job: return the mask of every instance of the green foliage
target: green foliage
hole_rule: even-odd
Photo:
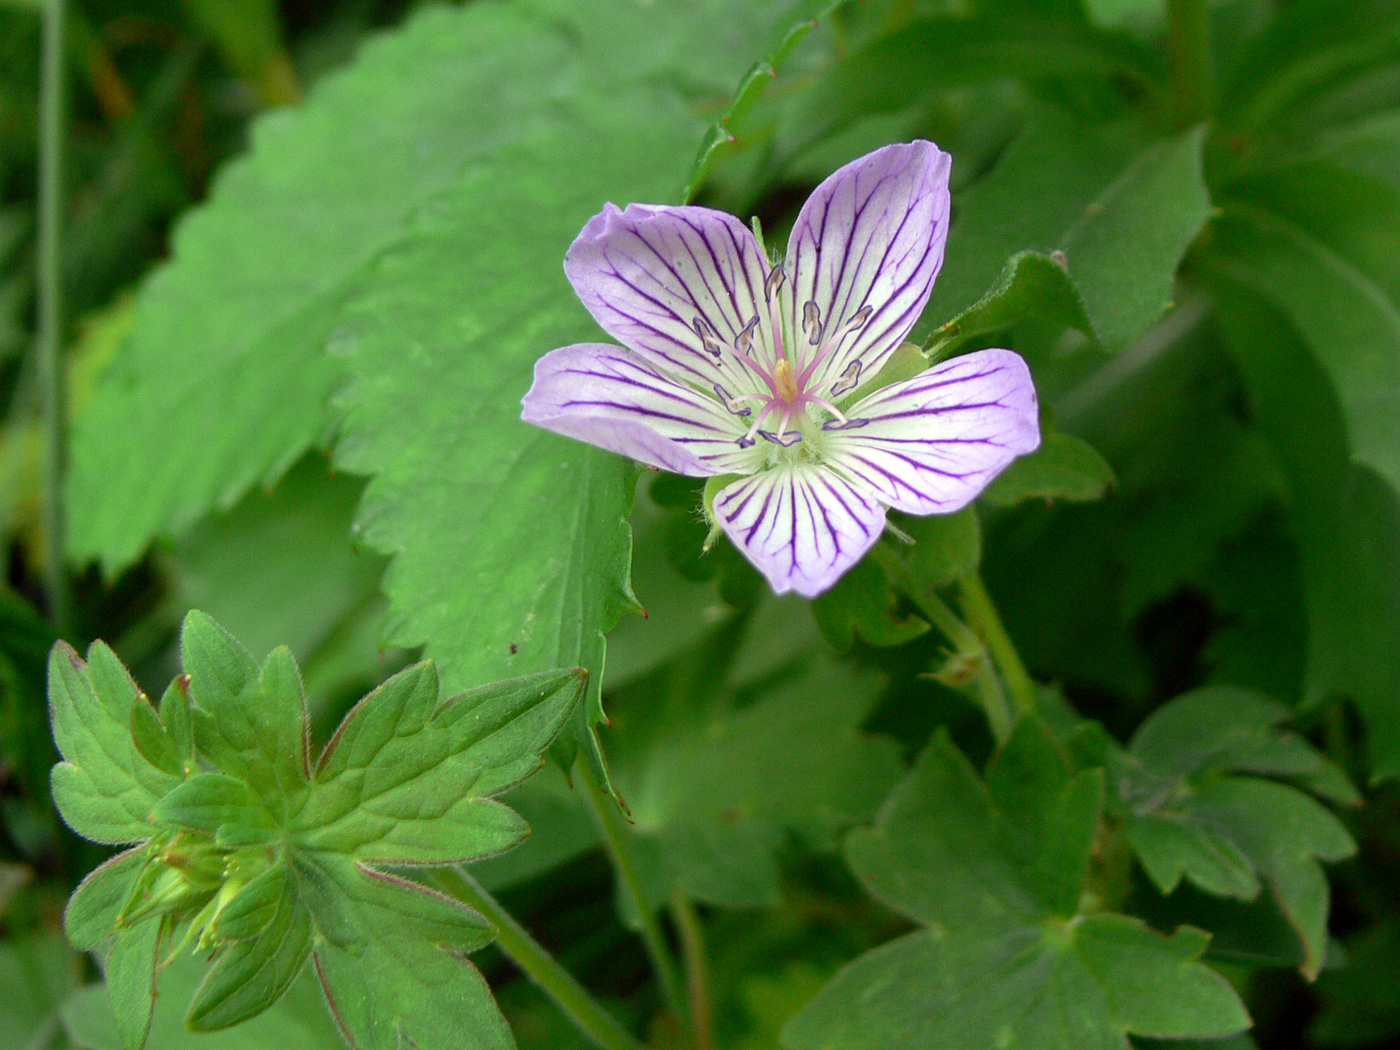
[[[492,928],[470,909],[386,868],[463,862],[507,850],[529,832],[522,819],[492,798],[538,769],[540,757],[582,699],[582,672],[550,672],[479,688],[440,703],[436,669],[419,663],[388,680],[351,710],[313,766],[310,758],[306,706],[298,669],[285,647],[274,651],[262,665],[204,614],[192,613],[183,626],[184,670],[155,711],[108,647],[95,642],[85,663],[62,642],[54,648],[50,682],[55,738],[66,761],[54,769],[55,799],[67,823],[90,839],[141,844],[94,871],[71,898],[65,921],[71,941],[82,949],[106,948],[106,974],[116,1029],[128,1050],[142,1046],[151,1023],[158,960],[180,928],[216,954],[190,1005],[186,1023],[195,1030],[222,1029],[259,1015],[282,997],[311,959],[337,1024],[354,1046],[396,1048],[405,1038],[422,1047],[510,1045],[508,1032],[481,977],[461,956],[489,942]]]
[[[1015,461],[987,487],[983,497],[991,503],[1008,506],[1027,499],[1062,500],[1072,502],[1086,502],[1102,498],[1116,480],[1112,468],[1094,448],[1086,442],[1069,434],[1051,432],[1043,436],[1041,448]]]
[[[857,877],[878,899],[923,927],[849,964],[783,1031],[786,1047],[976,1048],[1015,1045],[1128,1048],[1126,1033],[1164,1037],[1218,1037],[1242,1030],[1250,1021],[1228,982],[1197,962],[1209,937],[1185,926],[1168,937],[1129,917],[1102,910],[1088,879],[1103,803],[1103,773],[1095,769],[1073,774],[1042,721],[1024,716],[982,780],[945,736],[937,738],[884,806],[874,827],[851,834],[846,851]]]
[[[1184,877],[1209,893],[1246,900],[1256,898],[1264,880],[1304,946],[1303,972],[1315,978],[1325,960],[1329,890],[1319,860],[1338,861],[1353,855],[1356,846],[1337,818],[1303,792],[1270,778],[1287,779],[1328,799],[1353,804],[1359,800],[1344,774],[1298,737],[1279,728],[1289,715],[1287,709],[1252,692],[1222,687],[1209,687],[1183,695],[1155,712],[1135,734],[1127,754],[1114,767],[1113,781],[1124,803],[1125,836],[1161,893],[1171,893]]]
[[[782,895],[775,851],[791,833],[813,848],[831,849],[844,829],[869,817],[899,775],[892,742],[862,735],[858,727],[868,715],[881,683],[875,675],[855,673],[831,661],[817,660],[745,704],[742,687],[723,690],[706,700],[676,694],[663,709],[646,712],[644,722],[627,717],[629,708],[619,710],[617,743],[611,750],[615,780],[629,810],[636,845],[644,862],[649,900],[659,907],[678,889],[704,902],[728,906],[775,906]],[[765,630],[787,626],[783,620],[750,628],[760,645]]]
[[[53,1037],[59,1006],[78,982],[77,959],[56,934],[32,934],[9,939],[0,946],[0,1041],[0,1045],[25,1050],[43,1050]]]
[[[995,279],[1010,256],[1020,251],[1061,252],[1099,341],[1116,348],[1139,335],[1171,303],[1174,268],[1210,213],[1210,202],[1201,171],[1202,130],[1144,147],[1125,129],[1080,126],[1061,115],[1041,113],[1016,140],[991,175],[965,195],[959,217],[949,237],[945,267],[925,316],[944,317],[966,310]]]

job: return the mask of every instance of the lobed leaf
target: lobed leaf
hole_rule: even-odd
[[[1069,1050],[1128,1050],[1127,1034],[1160,1037],[1217,1037],[1244,1029],[1249,1018],[1228,983],[1198,962],[1208,937],[1186,927],[1167,938],[1127,915],[1078,912],[1102,802],[1102,774],[1095,769],[1074,775],[1043,722],[1023,716],[982,781],[944,735],[937,738],[882,809],[873,828],[854,831],[847,842],[848,859],[859,878],[878,898],[926,928],[865,954],[840,972],[783,1030],[783,1043],[793,1049],[967,1050],[1022,1045]]]

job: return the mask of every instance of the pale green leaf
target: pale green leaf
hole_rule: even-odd
[[[1100,499],[1116,481],[1112,467],[1090,444],[1067,433],[1051,432],[1043,436],[1041,446],[1035,451],[1012,462],[984,491],[982,498],[993,504],[1008,506],[1029,499],[1060,500],[1070,502],[1086,502]]]

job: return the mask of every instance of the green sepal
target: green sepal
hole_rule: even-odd
[[[214,939],[233,942],[221,951],[191,1001],[185,1024],[195,1031],[212,1031],[234,1025],[266,1010],[278,1000],[300,973],[312,950],[313,930],[309,912],[299,898],[295,876],[285,861],[270,868],[242,887],[212,918]]]
[[[124,1050],[141,1050],[148,1034],[154,1009],[158,955],[167,921],[159,917],[151,917],[137,925],[119,930],[110,942],[104,966],[109,998],[118,1031]]]
[[[93,951],[116,932],[122,911],[144,869],[150,861],[150,854],[139,846],[112,857],[87,875],[70,897],[64,912],[64,930],[71,944],[80,951]]]
[[[707,479],[703,489],[702,506],[705,521],[709,528],[701,549],[708,552],[723,532],[714,511],[714,501],[720,491],[735,481],[741,480],[744,476],[735,474],[714,475]]]

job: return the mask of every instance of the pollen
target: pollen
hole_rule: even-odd
[[[797,376],[789,360],[785,358],[779,358],[775,366],[773,376],[775,382],[777,397],[789,405],[794,405],[799,395]]]

